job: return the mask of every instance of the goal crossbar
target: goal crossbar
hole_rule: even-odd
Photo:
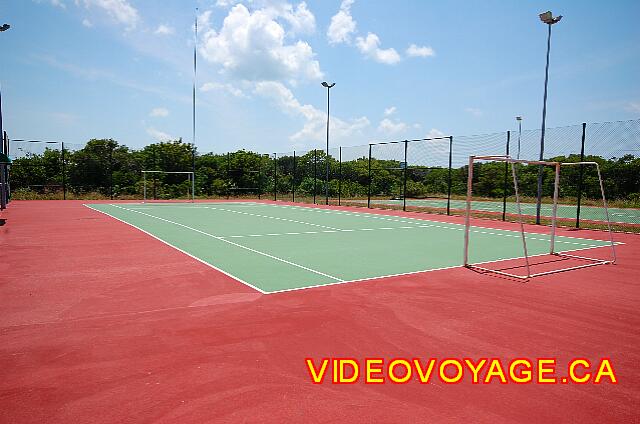
[[[147,170],[142,171],[143,177],[143,203],[147,203],[147,187],[146,174],[184,174],[188,175],[188,179],[190,184],[190,201],[194,203],[195,197],[195,173],[191,171],[169,171]]]
[[[468,268],[502,275],[523,280],[527,280],[533,277],[551,274],[594,266],[616,263],[616,255],[607,202],[599,164],[593,161],[573,162],[541,161],[534,161],[514,159],[507,155],[491,155],[487,156],[469,156],[464,241],[464,266]],[[515,196],[526,270],[526,275],[520,275],[500,270],[491,269],[477,264],[469,263],[469,248],[471,209],[473,190],[473,166],[476,161],[493,161],[504,162],[511,165]],[[596,167],[606,220],[611,250],[611,258],[607,260],[559,252],[555,250],[560,173],[562,166],[583,166],[588,165]],[[540,165],[554,167],[555,173],[552,214],[551,218],[550,255],[581,260],[589,263],[535,273],[531,272],[530,256],[528,252],[516,170],[515,164]]]

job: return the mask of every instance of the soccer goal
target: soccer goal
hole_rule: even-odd
[[[158,200],[158,198],[163,200],[176,199],[186,199],[194,203],[195,195],[195,176],[194,172],[188,171],[147,171],[143,170],[143,203],[153,200]],[[152,191],[152,195],[151,199],[148,198],[148,191]],[[185,175],[187,179],[184,179]]]
[[[605,264],[615,264],[616,260],[615,245],[609,217],[609,212],[599,165],[595,162],[570,162],[533,161],[513,159],[509,156],[497,155],[493,156],[469,156],[464,239],[464,266],[471,269],[498,274],[519,279],[527,280],[533,277]],[[505,270],[499,270],[487,268],[478,263],[474,264],[469,261],[470,237],[472,232],[471,225],[472,201],[473,197],[474,165],[478,163],[488,161],[499,162],[511,167],[516,207],[516,214],[523,251],[524,267],[526,271],[526,276]],[[610,259],[601,259],[561,252],[556,249],[556,232],[558,216],[558,200],[560,188],[561,168],[572,166],[586,166],[595,167],[597,174],[608,232],[610,245]],[[530,165],[551,167],[554,175],[553,190],[553,199],[550,217],[549,255],[571,259],[578,261],[578,265],[567,266],[539,272],[532,272],[532,265],[527,244],[527,238],[524,228],[525,221],[522,209],[521,198],[517,168]]]

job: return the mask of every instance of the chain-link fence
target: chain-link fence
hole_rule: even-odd
[[[610,217],[616,230],[640,231],[640,120],[627,121],[587,124],[547,129],[541,157],[541,130],[510,131],[472,136],[447,136],[415,140],[401,140],[330,149],[329,154],[320,149],[263,154],[243,150],[221,154],[198,154],[192,145],[178,141],[149,145],[140,150],[132,150],[112,140],[91,140],[85,144],[74,144],[60,141],[10,140],[2,146],[13,162],[10,168],[9,186],[14,199],[47,198],[142,198],[141,171],[195,171],[196,198],[260,198],[299,202],[413,210],[445,214],[461,214],[465,211],[469,155],[505,155],[526,160],[556,160],[564,162],[591,161],[600,165],[610,209]],[[562,168],[559,189],[560,206],[558,210],[561,225],[578,227],[601,228],[606,220],[595,166],[575,166]],[[479,162],[474,169],[472,212],[474,216],[509,220],[517,216],[510,168],[503,163]],[[554,184],[554,174],[552,168],[533,165],[517,165],[517,173],[522,199],[523,214],[532,222],[547,223],[550,218]],[[184,178],[169,174],[158,174],[149,186],[155,199],[180,198],[188,192]]]

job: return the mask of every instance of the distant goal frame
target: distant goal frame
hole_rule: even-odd
[[[142,170],[143,178],[143,203],[147,203],[147,180],[146,178],[147,174],[187,174],[190,184],[190,196],[189,200],[193,203],[195,200],[195,172],[191,171],[170,171],[148,170]]]
[[[528,280],[535,277],[589,267],[601,265],[615,264],[617,260],[613,235],[600,167],[597,162],[590,161],[574,162],[540,161],[514,159],[508,155],[473,156],[469,157],[468,169],[464,238],[463,266],[467,268],[501,275],[522,280]],[[471,208],[473,193],[473,164],[482,161],[488,161],[505,162],[508,166],[510,163],[517,208],[517,214],[523,248],[526,271],[526,275],[522,275],[500,270],[491,269],[469,261],[469,244],[471,225]],[[562,166],[596,166],[601,195],[606,219],[611,251],[611,259],[601,259],[564,253],[555,251],[560,174]],[[584,264],[533,273],[531,271],[530,257],[528,253],[516,168],[516,164],[551,166],[555,171],[553,199],[553,206],[551,220],[550,248],[549,255],[575,259],[588,262]]]

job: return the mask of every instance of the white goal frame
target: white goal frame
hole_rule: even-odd
[[[140,172],[142,172],[143,176],[143,203],[147,203],[147,184],[146,175],[155,173],[158,174],[187,174],[190,185],[191,190],[190,195],[190,201],[194,203],[195,197],[195,173],[191,171],[148,171],[144,170]]]
[[[464,241],[464,267],[524,280],[534,277],[588,267],[616,263],[616,255],[607,202],[605,195],[603,183],[599,166],[597,162],[566,162],[534,161],[514,159],[507,155],[495,155],[491,156],[469,156]],[[499,270],[495,270],[475,264],[469,263],[469,240],[471,225],[470,221],[471,215],[471,206],[473,191],[473,164],[478,161],[491,161],[504,162],[511,165],[512,174],[517,207],[517,212],[523,248],[526,270],[526,275],[520,275]],[[555,251],[555,242],[556,234],[560,173],[562,166],[580,166],[587,165],[596,167],[611,246],[611,258],[607,260],[568,254]],[[553,199],[553,207],[551,221],[550,255],[577,259],[590,262],[586,264],[573,266],[535,273],[531,273],[530,257],[528,253],[522,212],[515,164],[521,164],[551,166],[555,168],[555,175]]]

